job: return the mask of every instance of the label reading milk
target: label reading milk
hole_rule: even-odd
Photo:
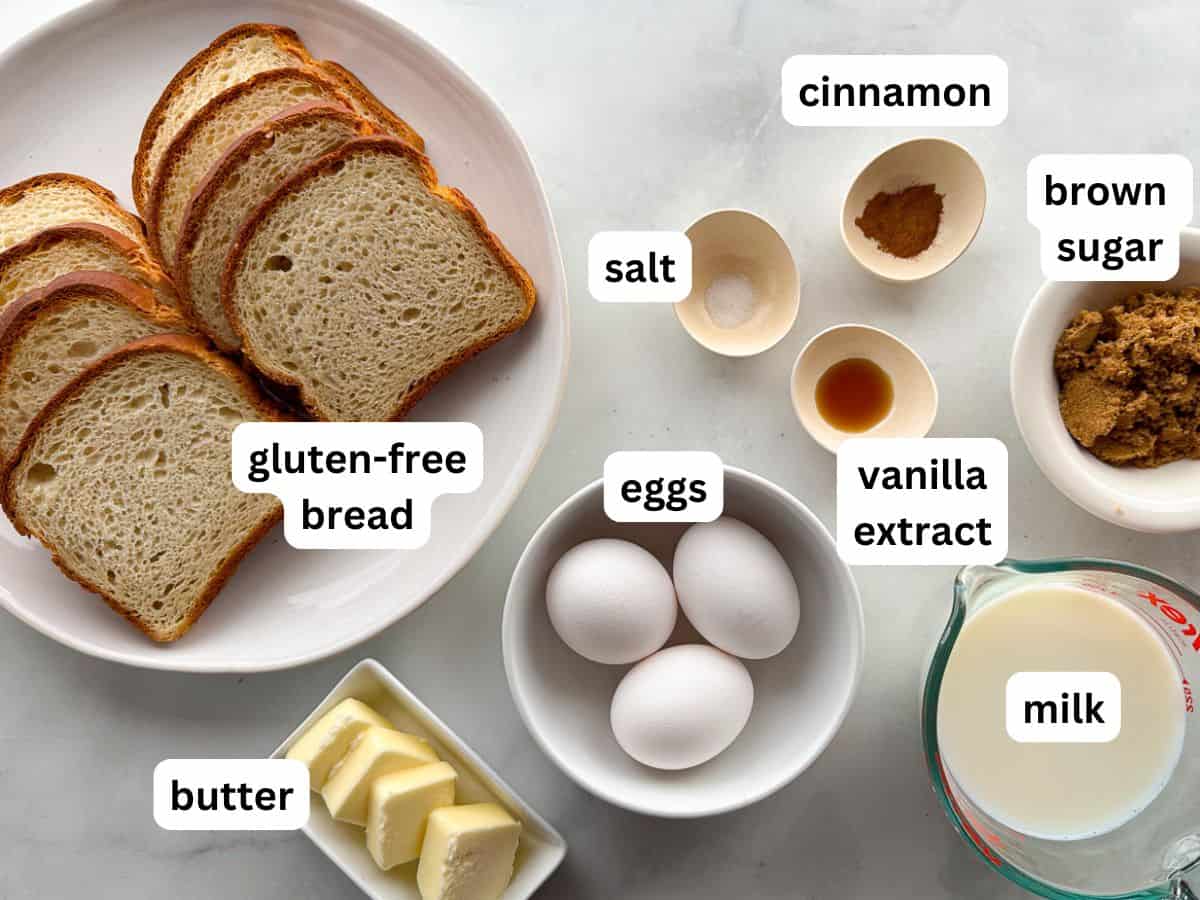
[[[609,455],[604,466],[604,510],[609,519],[615,522],[666,522],[685,523],[712,522],[722,514],[724,499],[724,469],[719,455],[706,451],[619,451]]]
[[[1022,743],[1107,743],[1119,737],[1121,726],[1121,684],[1116,675],[1108,672],[1020,672],[1011,676],[1006,683],[1005,709],[1007,734],[1015,741]]]
[[[840,556],[850,565],[956,565],[997,563],[1008,554],[1008,455],[1006,446],[995,438],[933,439],[898,439],[854,438],[840,445],[837,456],[837,543]]]
[[[297,830],[307,823],[310,812],[309,774],[305,765],[297,760],[277,759],[168,759],[158,763],[153,774],[153,815],[157,824],[165,830]]]
[[[795,55],[786,60],[782,68],[782,116],[794,126],[994,126],[1004,121],[1008,111],[1009,79],[1006,61],[993,55]]]
[[[1193,167],[1187,158],[1174,154],[1048,154],[1035,157],[1027,168],[1027,216],[1040,231],[1040,257],[1044,276],[1055,281],[1164,281],[1173,278],[1179,269],[1179,237],[1181,228],[1190,222],[1193,212]]]
[[[284,535],[289,544],[300,549],[412,549],[424,546],[431,536],[433,503],[441,494],[474,492],[483,478],[483,436],[476,424],[460,422],[255,422],[238,425],[233,434],[233,484],[244,493],[273,493],[284,505]]]
[[[687,298],[692,288],[692,245],[686,234],[672,231],[608,231],[595,234],[588,245],[588,277],[590,294],[600,302],[650,303],[677,303]]]

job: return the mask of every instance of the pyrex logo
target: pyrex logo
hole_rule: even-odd
[[[1182,626],[1181,633],[1185,638],[1192,638],[1191,649],[1196,652],[1200,652],[1200,632],[1195,624],[1189,622],[1186,616],[1152,591],[1139,592],[1138,597],[1147,601],[1167,618],[1176,624]],[[1195,703],[1194,696],[1189,680],[1185,677],[1182,682],[1184,694],[1186,712],[1191,713],[1195,712]]]

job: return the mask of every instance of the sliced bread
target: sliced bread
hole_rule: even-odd
[[[465,360],[521,327],[531,314],[537,297],[531,280],[460,191],[439,185],[434,169],[422,154],[399,140],[378,136],[355,139],[305,168],[279,188],[244,224],[223,273],[222,302],[247,356],[269,378],[298,387],[303,402],[316,418],[328,420],[389,420],[401,417],[435,382]]]
[[[18,532],[41,540],[66,575],[102,597],[111,607],[156,641],[172,641],[183,635],[200,616],[252,546],[281,518],[281,507],[272,495],[243,494],[231,484],[231,432],[242,421],[276,420],[281,416],[264,401],[247,375],[195,338],[165,334],[130,343],[86,370],[54,398],[29,427],[0,487],[0,499]]]
[[[159,161],[176,134],[208,101],[230,87],[262,71],[310,64],[311,57],[296,33],[290,29],[268,24],[246,23],[226,31],[190,59],[170,81],[150,112],[143,128],[133,167],[132,190],[136,206],[144,215]]]
[[[29,239],[39,232],[51,227],[76,222],[93,222],[113,229],[141,246],[145,241],[145,231],[141,220],[123,208],[111,191],[82,176],[65,173],[50,173],[35,176],[0,190],[0,252]]]
[[[244,221],[281,183],[304,166],[355,137],[371,133],[371,125],[341,106],[317,102],[295,106],[239,138],[208,172],[192,196],[183,217],[174,268],[181,298],[189,315],[196,320],[223,350],[234,351],[240,347],[240,340],[227,321],[220,299],[220,283],[226,259]]]
[[[174,307],[179,303],[173,285],[158,265],[151,260],[142,246],[109,227],[90,223],[72,223],[46,229],[0,254],[0,308],[31,291],[42,288],[58,277],[77,271],[107,271],[131,280],[152,291],[160,303]]]
[[[319,60],[315,64],[323,73],[337,82],[339,86],[349,99],[352,110],[378,127],[378,129],[406,142],[416,149],[424,152],[424,140],[410,125],[379,100],[355,75],[337,62],[330,60]]]
[[[8,304],[0,314],[0,464],[11,456],[30,421],[58,391],[92,363],[125,344],[148,335],[188,331],[185,322],[177,313],[156,303],[153,293],[128,279],[105,272],[76,272],[52,281],[49,285]]]
[[[177,238],[188,201],[203,177],[235,140],[267,119],[304,101],[320,100],[348,105],[348,99],[333,81],[314,68],[266,71],[234,86],[211,101],[180,130],[162,157],[148,204],[147,223],[151,243],[168,270],[172,269],[177,247]]]

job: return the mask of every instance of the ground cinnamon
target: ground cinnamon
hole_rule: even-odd
[[[943,209],[943,195],[938,193],[934,184],[920,184],[896,193],[879,192],[868,201],[861,216],[855,219],[855,223],[866,237],[873,239],[884,252],[900,258],[912,258],[931,246],[939,228]]]

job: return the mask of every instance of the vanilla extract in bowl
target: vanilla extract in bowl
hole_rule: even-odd
[[[883,422],[892,411],[895,391],[891,377],[878,364],[864,357],[853,357],[836,362],[824,372],[817,383],[815,393],[816,406],[822,418],[835,429],[849,433],[863,433]]]

